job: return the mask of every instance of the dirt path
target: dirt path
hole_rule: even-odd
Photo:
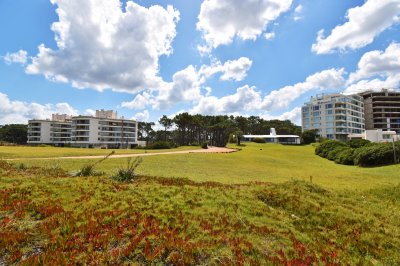
[[[207,149],[183,150],[184,151],[159,152],[146,153],[130,154],[115,154],[110,156],[109,158],[125,158],[142,156],[165,155],[174,154],[178,154],[201,153],[230,153],[238,151],[237,149],[227,148],[214,147],[210,147]],[[20,158],[4,159],[8,161],[23,160],[40,160],[63,159],[94,159],[103,158],[107,155],[93,155],[89,156],[76,156],[54,157],[31,158]]]

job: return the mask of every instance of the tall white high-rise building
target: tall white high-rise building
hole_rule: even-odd
[[[363,97],[356,95],[330,94],[326,95],[322,94],[311,98],[309,102],[306,102],[302,108],[302,125],[303,131],[307,130],[316,129],[319,131],[320,136],[331,139],[342,140],[346,140],[348,134],[359,134],[365,132],[364,106]]]

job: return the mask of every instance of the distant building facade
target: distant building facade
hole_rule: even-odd
[[[95,116],[71,116],[54,114],[51,120],[30,120],[28,124],[28,144],[48,144],[58,146],[63,146],[67,145],[75,147],[81,147],[130,148],[137,144],[137,121],[117,117],[117,113],[110,110],[97,110]]]
[[[242,141],[245,142],[253,141],[254,139],[259,138],[264,139],[266,143],[290,144],[300,144],[300,137],[296,135],[277,135],[276,132],[275,128],[271,128],[270,130],[270,134],[268,135],[243,135],[242,137]]]
[[[400,139],[400,135],[396,134],[396,131],[384,131],[381,129],[376,129],[374,130],[365,130],[365,132],[361,134],[352,134],[348,135],[348,140],[355,139],[363,139],[368,140],[372,142],[386,142],[384,143],[395,141],[399,141]]]
[[[306,102],[302,108],[302,131],[316,129],[319,131],[319,135],[326,138],[338,140],[346,140],[348,134],[359,134],[363,133],[365,129],[364,108],[363,96],[358,95],[328,94],[330,95],[319,95],[312,97],[309,102]]]
[[[369,91],[359,94],[363,97],[365,114],[365,128],[368,130],[376,130],[381,129],[384,131],[394,131],[400,134],[400,91],[397,91],[384,89],[380,91]]]

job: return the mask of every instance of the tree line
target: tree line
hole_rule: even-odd
[[[242,116],[236,116],[218,115],[214,116],[197,114],[193,115],[186,112],[179,114],[172,118],[163,115],[158,121],[164,129],[158,130],[153,129],[155,122],[138,122],[138,140],[145,140],[149,143],[160,141],[167,141],[179,146],[194,145],[199,145],[205,142],[213,146],[226,146],[230,135],[261,134],[266,135],[270,133],[270,128],[275,128],[278,134],[284,134],[301,135],[301,127],[294,124],[289,120],[265,120],[257,116],[244,117]]]
[[[19,124],[10,124],[8,125],[0,126],[0,142],[4,142],[18,144],[26,144],[27,142],[27,125]]]

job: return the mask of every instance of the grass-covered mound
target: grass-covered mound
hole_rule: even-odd
[[[106,177],[71,177],[60,169],[53,169],[53,176],[48,169],[16,167],[4,162],[0,164],[0,262],[6,264],[19,263],[23,265],[44,264],[62,265],[67,264],[128,264],[135,262],[142,264],[221,264],[230,265],[241,264],[308,265],[312,264],[331,265],[377,264],[396,265],[400,263],[400,187],[387,187],[362,192],[330,190],[305,181],[293,181],[277,184],[259,182],[243,184],[224,184],[212,182],[196,182],[180,178],[138,177],[135,182],[125,183],[118,182]]]

